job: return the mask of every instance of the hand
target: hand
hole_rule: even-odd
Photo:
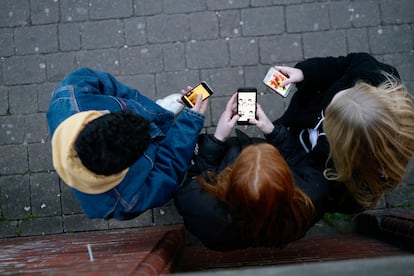
[[[202,99],[202,95],[201,93],[197,95],[197,99],[195,104],[191,109],[194,111],[204,115],[207,110],[208,106],[209,100],[208,98],[204,100]]]
[[[290,83],[295,83],[303,81],[304,77],[303,73],[301,69],[285,66],[273,66],[289,78],[287,79],[281,83],[280,84],[281,86],[285,86],[289,84]]]
[[[260,105],[258,103],[257,105],[257,119],[249,119],[249,123],[256,125],[263,134],[269,134],[273,131],[274,127],[273,123],[270,120],[264,112]]]
[[[214,135],[215,138],[221,141],[224,141],[230,136],[231,132],[235,126],[240,116],[236,114],[235,109],[235,103],[237,95],[237,93],[235,93],[229,100],[226,105],[224,112],[221,115],[218,122]]]
[[[209,99],[202,100],[202,95],[198,93],[195,105],[191,108],[194,111],[204,115],[207,110],[209,101],[207,100]],[[187,91],[185,90],[181,90],[181,94],[184,95],[194,87],[188,86],[187,87]],[[179,103],[185,105],[181,98],[177,99],[176,101]]]

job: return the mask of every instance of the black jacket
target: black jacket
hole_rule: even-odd
[[[303,129],[315,127],[319,121],[326,108],[336,93],[354,86],[357,81],[364,81],[376,87],[386,79],[381,72],[386,72],[398,78],[399,74],[395,68],[389,65],[380,62],[370,55],[366,53],[352,53],[346,56],[337,57],[315,58],[308,59],[295,65],[295,67],[301,69],[304,75],[304,80],[297,84],[297,90],[284,114],[274,122],[275,125],[282,124],[289,127],[295,137],[298,137],[299,132]],[[331,181],[330,184],[329,200],[327,211],[333,212],[354,213],[361,212],[364,208],[357,203],[351,195],[344,184]],[[314,159],[320,159],[316,162],[321,162],[326,161],[329,155],[329,145],[325,137],[321,136],[316,146],[309,154],[309,158]],[[335,166],[331,162],[327,165],[332,168]]]
[[[250,241],[241,238],[239,226],[233,222],[233,217],[237,215],[230,210],[225,204],[204,190],[198,182],[191,178],[196,175],[205,175],[205,171],[219,172],[232,163],[244,147],[252,143],[267,142],[277,147],[286,160],[293,173],[295,184],[305,193],[309,196],[316,208],[313,222],[317,221],[322,217],[325,207],[328,191],[328,185],[322,174],[322,164],[318,164],[309,159],[301,147],[284,126],[278,125],[270,135],[266,136],[266,140],[260,139],[252,139],[240,131],[236,131],[238,135],[224,142],[215,139],[213,135],[201,135],[198,146],[198,153],[194,158],[194,163],[189,172],[175,199],[176,208],[183,217],[186,228],[203,242],[209,248],[217,250],[230,250],[256,246]]]

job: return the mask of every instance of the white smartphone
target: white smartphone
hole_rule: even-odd
[[[263,82],[275,92],[282,96],[283,97],[287,97],[289,93],[293,88],[292,84],[289,84],[285,86],[280,86],[280,83],[286,79],[288,78],[274,67],[271,67],[268,71],[263,81]]]

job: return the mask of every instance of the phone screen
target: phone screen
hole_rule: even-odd
[[[201,83],[186,93],[182,98],[183,102],[190,108],[194,106],[196,102],[198,94],[202,93],[202,99],[204,100],[214,93],[213,92],[206,82],[201,82]]]
[[[237,100],[237,112],[240,117],[237,123],[240,124],[249,124],[249,119],[253,119],[256,118],[256,108],[257,96],[257,92],[256,88],[240,88],[238,89]]]

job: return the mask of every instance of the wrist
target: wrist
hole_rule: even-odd
[[[274,129],[274,125],[272,124],[268,126],[266,126],[266,127],[262,129],[262,133],[265,135],[268,135],[272,133]]]
[[[222,142],[225,142],[226,138],[226,137],[223,136],[216,133],[213,134],[215,135],[213,135],[215,139],[216,139]]]

